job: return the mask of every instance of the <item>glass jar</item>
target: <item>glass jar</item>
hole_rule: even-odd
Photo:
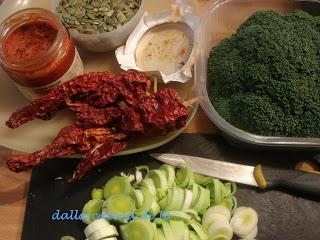
[[[29,99],[35,99],[45,94],[58,85],[74,77],[83,73],[83,65],[75,46],[67,30],[60,21],[57,16],[48,10],[39,8],[30,8],[18,12],[8,17],[0,26],[0,63],[2,67],[12,79],[20,91]]]

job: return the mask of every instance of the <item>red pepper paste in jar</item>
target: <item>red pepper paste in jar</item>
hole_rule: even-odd
[[[3,68],[13,80],[18,89],[29,99],[35,99],[45,94],[53,88],[62,83],[74,77],[83,73],[83,65],[73,42],[68,32],[57,17],[48,10],[37,8],[32,9],[27,9],[16,13],[5,20],[0,26],[0,63]]]

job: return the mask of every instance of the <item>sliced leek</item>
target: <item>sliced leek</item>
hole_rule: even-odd
[[[90,237],[90,235],[96,231],[109,226],[110,224],[109,222],[104,219],[100,219],[96,220],[91,223],[84,229],[84,233],[86,237],[86,238]]]
[[[170,225],[167,221],[163,221],[162,224],[162,229],[164,233],[165,239],[168,240],[175,240],[174,235],[174,234]]]
[[[165,237],[163,230],[160,228],[158,229],[157,230],[155,236],[155,240],[166,240]]]
[[[239,235],[239,237],[243,238],[241,239],[251,240],[255,239],[257,235],[258,231],[258,226],[256,225],[255,227],[249,234],[245,235]]]
[[[230,221],[231,217],[231,215],[229,209],[222,205],[216,205],[218,206],[213,206],[208,209],[207,210],[203,216],[202,221],[207,221],[205,220],[209,218],[214,214],[220,214],[226,217],[228,222]]]
[[[103,189],[98,188],[94,188],[91,193],[91,198],[94,199],[99,200],[103,200],[104,198],[104,193]]]
[[[156,188],[159,189],[166,191],[168,188],[168,182],[166,176],[166,175],[163,171],[156,169],[157,170],[152,170],[146,175],[146,179],[151,178],[153,181]]]
[[[152,213],[152,216],[155,216],[159,214],[160,212],[160,207],[158,203],[154,200],[153,201],[151,205],[150,209],[149,211],[151,215]]]
[[[172,166],[165,164],[161,166],[160,169],[162,171],[165,173],[167,179],[168,185],[169,188],[174,186],[175,184],[175,168]]]
[[[128,220],[128,216],[135,212],[135,203],[133,199],[127,194],[123,193],[117,193],[115,194],[114,194],[105,201],[103,205],[103,213],[109,216],[112,216],[112,219],[119,222],[127,222]]]
[[[189,230],[187,226],[184,222],[172,220],[170,220],[170,226],[172,230],[174,237],[175,240],[180,240],[189,239]]]
[[[192,201],[193,195],[192,191],[190,190],[185,189],[184,192],[184,202],[182,206],[182,210],[189,209],[191,205]]]
[[[236,210],[230,222],[232,228],[235,234],[239,236],[244,236],[250,234],[254,229],[257,225],[258,221],[258,216],[255,210],[249,207],[241,207]]]
[[[206,240],[208,239],[208,235],[203,231],[202,227],[199,223],[195,221],[191,221],[190,223],[190,227],[196,232],[200,240]]]
[[[102,209],[103,201],[94,199],[90,200],[84,205],[82,212],[82,221],[87,224],[91,223],[91,222],[97,218],[100,213]]]
[[[210,191],[208,189],[204,188],[201,186],[199,186],[199,193],[198,191],[199,196],[197,200],[193,206],[190,207],[194,209],[196,209],[195,210],[201,214],[202,214],[207,210],[210,205]]]
[[[131,174],[126,174],[123,172],[121,172],[120,175],[122,177],[127,178],[130,183],[134,181],[135,180],[135,176]]]
[[[120,226],[121,237],[125,240],[134,240],[138,239],[149,240],[231,240],[233,232],[241,238],[251,240],[255,238],[258,230],[257,225],[258,217],[253,209],[242,207],[237,208],[237,201],[235,197],[236,187],[235,183],[222,183],[220,180],[194,173],[189,167],[180,166],[176,168],[164,163],[159,169],[151,170],[146,166],[141,166],[136,168],[135,176],[122,174],[112,178],[105,184],[104,189],[94,189],[91,195],[92,199],[83,207],[83,213],[89,216],[90,220],[83,219],[88,225],[85,230],[85,234],[88,240],[114,240],[118,235],[114,226],[104,219],[92,221],[96,217],[108,215],[114,222],[127,223]],[[169,220],[161,216],[168,212]],[[132,214],[132,219],[125,218],[128,214]],[[146,218],[150,218],[153,222],[147,221]],[[135,184],[130,184],[135,179]]]
[[[152,179],[151,178],[147,178],[143,180],[139,183],[139,185],[142,189],[143,188],[147,189],[151,194],[154,198],[155,197],[157,192],[156,189],[156,188]]]
[[[141,208],[142,205],[144,200],[144,196],[142,190],[138,189],[134,189],[133,191],[132,189],[131,196],[134,201],[135,201],[135,205],[137,209]]]
[[[128,223],[126,230],[127,234],[127,235],[129,238],[129,240],[154,240],[155,230],[149,221],[143,220],[134,220]]]
[[[210,177],[204,176],[200,174],[194,173],[193,176],[194,174],[194,179],[195,183],[196,183],[202,186],[205,186],[212,182],[212,178]]]
[[[186,209],[182,211],[190,215],[192,219],[196,221],[201,222],[201,218],[196,210],[192,209]]]
[[[175,175],[176,177],[176,183],[178,187],[185,188],[191,188],[194,182],[193,172],[192,172],[191,168],[182,166],[179,167],[178,168],[177,166]]]
[[[144,214],[150,210],[152,206],[154,200],[152,195],[151,194],[148,189],[142,188],[143,198],[143,202],[140,208],[138,208],[135,212],[136,215],[139,216],[143,215]]]
[[[109,225],[94,232],[90,235],[89,239],[92,240],[99,240],[107,238],[119,236],[118,235],[117,229],[112,225]]]
[[[106,200],[112,195],[116,193],[124,193],[129,194],[131,190],[131,186],[130,182],[127,177],[117,176],[116,176],[112,178],[105,184],[104,191],[104,197]]]
[[[233,236],[233,232],[231,227],[229,223],[227,224],[223,222],[219,221],[217,221],[209,226],[208,231],[207,233],[210,240],[231,240]]]
[[[170,211],[170,220],[175,220],[182,221],[186,223],[190,223],[188,222],[192,219],[191,216],[184,212],[180,211]]]
[[[142,171],[145,171],[147,174],[149,171],[149,167],[147,166],[138,166],[140,167],[136,167],[135,175],[136,181],[136,183],[138,183],[143,179],[143,175]]]
[[[208,232],[208,228],[211,227],[209,226],[217,222],[221,222],[225,224],[225,225],[229,225],[229,222],[226,216],[223,215],[218,213],[214,213],[209,216],[211,217],[204,219],[203,217],[202,226],[205,232]]]

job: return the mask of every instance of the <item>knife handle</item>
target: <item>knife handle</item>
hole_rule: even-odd
[[[320,176],[319,172],[309,172],[297,170],[283,169],[277,169],[265,167],[259,165],[254,168],[254,176],[258,184],[261,189],[272,189],[283,190],[291,192],[299,195],[303,194],[320,200]]]

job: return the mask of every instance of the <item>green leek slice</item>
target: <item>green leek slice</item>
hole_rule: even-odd
[[[97,218],[100,213],[102,209],[103,203],[103,201],[94,199],[90,200],[84,205],[82,212],[82,221],[87,224],[89,224],[95,220],[95,218]]]
[[[175,240],[174,234],[170,225],[167,221],[163,221],[162,224],[162,229],[164,233],[165,237],[166,240]]]
[[[143,220],[134,220],[130,222],[129,222],[126,230],[130,240],[153,240],[154,238],[155,233],[154,228],[149,221]]]
[[[182,221],[186,223],[189,223],[190,219],[191,221],[191,216],[184,212],[180,211],[170,211],[170,220],[173,220]]]
[[[200,239],[197,234],[197,233],[193,231],[189,231],[189,239],[192,240],[200,240]]]
[[[194,173],[193,176],[194,174],[194,179],[195,183],[196,183],[202,186],[205,186],[212,182],[213,179],[210,177],[204,176],[200,174]]]
[[[184,189],[184,202],[182,208],[182,210],[189,209],[191,205],[193,196],[193,194],[191,190]]]
[[[229,223],[227,225],[225,222],[217,221],[210,225],[208,229],[208,235],[210,240],[231,240],[233,235],[233,232],[231,227]]]
[[[226,216],[223,215],[218,213],[214,213],[209,216],[205,218],[203,218],[202,225],[203,228],[205,232],[207,232],[210,225],[212,225],[214,223],[219,221],[220,222],[224,222],[227,226],[229,223],[229,222]]]
[[[192,186],[194,182],[193,172],[192,172],[191,168],[182,166],[180,166],[176,168],[176,183],[178,187],[184,188],[188,188],[192,187]]]
[[[94,188],[91,193],[91,198],[94,199],[99,200],[103,200],[104,198],[104,193],[103,189],[95,188]]]
[[[139,183],[139,185],[142,189],[143,188],[147,189],[151,194],[154,198],[155,197],[157,192],[156,189],[156,188],[152,179],[151,178],[147,178],[143,180]]]
[[[154,216],[158,215],[160,212],[160,207],[158,203],[157,203],[154,199],[150,208],[150,213]]]
[[[165,164],[161,166],[160,169],[162,171],[165,173],[167,179],[168,185],[169,188],[174,186],[175,178],[175,168],[172,166]]]
[[[139,216],[143,215],[144,213],[145,215],[145,212],[150,210],[152,206],[152,204],[154,200],[151,194],[147,189],[143,188],[141,190],[143,194],[143,203],[141,207],[135,211],[135,214]]]
[[[193,220],[195,220],[199,222],[201,222],[201,218],[198,213],[198,212],[193,209],[186,209],[182,211],[190,215]]]
[[[197,201],[199,197],[199,189],[200,185],[196,184],[193,184],[192,189],[192,200],[190,208],[193,208]]]
[[[236,194],[237,187],[235,183],[227,182],[229,183],[225,183],[224,185],[226,189],[226,193],[225,197],[228,197],[226,198],[234,196],[235,192]]]
[[[184,201],[184,191],[182,188],[178,188],[174,187],[175,188],[168,189],[172,191],[172,195],[169,196],[169,192],[168,194],[167,203],[164,209],[165,211],[178,210],[182,210],[183,205]],[[173,196],[170,198],[168,197]]]
[[[207,240],[208,238],[207,234],[203,231],[202,227],[199,223],[195,221],[191,221],[190,224],[191,228],[197,233],[198,237],[202,240]]]
[[[108,215],[113,217],[113,220],[120,222],[127,222],[128,219],[123,216],[127,216],[135,212],[135,203],[133,199],[127,194],[123,193],[117,193],[115,194],[114,194],[106,200],[103,206],[103,212]]]
[[[123,224],[119,226],[120,230],[120,233],[123,240],[130,240],[128,235],[127,232],[127,228],[128,224]]]
[[[217,205],[221,203],[225,196],[226,190],[224,184],[222,183],[217,179],[213,179],[212,183],[208,184],[207,187],[210,190],[211,202],[212,205]]]
[[[155,237],[155,240],[166,240],[165,237],[163,230],[160,228],[161,229],[157,229]]]
[[[169,194],[166,195],[168,196],[166,196],[159,201],[159,205],[161,209],[165,209],[165,207],[167,204]]]
[[[92,240],[99,240],[107,238],[114,237],[118,236],[118,233],[116,229],[113,225],[109,225],[94,232],[90,235],[89,239]]]
[[[74,237],[67,235],[62,237],[61,236],[60,240],[76,240]]]
[[[149,178],[151,178],[153,180],[154,184],[157,189],[166,190],[168,189],[168,184],[166,176],[164,172],[160,170],[156,169],[158,170],[152,170],[146,175],[146,179]]]
[[[241,207],[236,210],[232,218],[231,219],[230,223],[234,233],[239,236],[241,236],[248,235],[257,225],[258,221],[258,217],[257,212],[253,209],[249,207]]]
[[[142,208],[141,207],[142,205],[144,200],[144,196],[142,190],[138,189],[134,189],[134,191],[133,189],[130,195],[135,202],[135,205],[136,209]]]
[[[170,220],[170,226],[173,233],[174,237],[175,240],[182,240],[186,239],[187,236],[189,240],[189,230],[184,222],[180,221]]]
[[[104,219],[99,219],[97,220],[96,220],[89,224],[84,230],[84,235],[85,233],[86,238],[90,238],[88,237],[93,233],[98,230],[106,227],[110,225],[110,223]]]
[[[147,166],[139,166],[137,167],[136,168],[135,174],[136,182],[137,183],[139,183],[143,178],[142,171],[146,171],[147,174],[149,171],[149,167]]]
[[[204,188],[201,186],[199,186],[199,195],[198,199],[195,204],[195,205],[191,207],[201,214],[203,214],[207,209],[210,205],[210,191],[208,189]]]
[[[116,193],[122,193],[129,194],[131,190],[131,185],[127,177],[122,177],[116,176],[112,178],[105,184],[104,191],[104,197],[106,200],[112,195]]]

